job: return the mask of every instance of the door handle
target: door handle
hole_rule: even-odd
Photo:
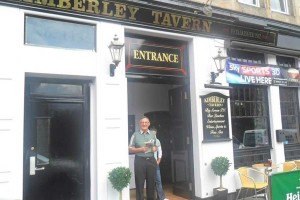
[[[35,171],[38,171],[45,170],[45,167],[43,167],[37,168],[36,166]]]
[[[30,156],[30,168],[29,172],[30,170],[30,175],[35,175],[35,171],[38,171],[45,170],[45,167],[43,167],[37,168],[36,165],[36,157],[34,156]]]

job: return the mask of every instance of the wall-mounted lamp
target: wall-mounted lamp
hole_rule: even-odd
[[[211,80],[210,84],[217,84],[221,85],[221,83],[215,82],[215,80],[219,75],[221,73],[224,71],[225,63],[223,61],[227,58],[226,56],[222,56],[221,54],[222,52],[220,48],[219,47],[218,54],[217,56],[213,57],[215,65],[217,69],[217,72],[211,72]]]
[[[213,0],[207,0],[206,3],[203,8],[203,12],[206,16],[211,17],[212,16],[213,10],[211,6]]]
[[[124,43],[120,42],[118,37],[115,34],[113,41],[111,41],[111,43],[108,47],[110,51],[112,59],[112,62],[115,64],[110,64],[110,76],[114,76],[116,67],[117,67],[120,62],[122,57],[122,53],[124,45]]]

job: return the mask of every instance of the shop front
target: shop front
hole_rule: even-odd
[[[133,173],[132,162],[134,155],[128,153],[128,141],[133,132],[139,130],[138,123],[142,115],[150,118],[151,127],[157,128],[163,151],[163,159],[161,163],[161,173],[164,187],[170,187],[173,194],[188,199],[205,199],[213,197],[213,189],[219,185],[219,178],[213,174],[210,165],[212,159],[218,156],[226,156],[232,164],[228,173],[223,179],[230,196],[234,196],[238,187],[234,179],[236,168],[272,160],[278,162],[290,159],[297,159],[299,119],[298,110],[298,76],[291,76],[292,70],[297,68],[299,62],[292,55],[280,57],[259,47],[264,46],[276,48],[277,33],[261,26],[249,27],[237,23],[233,17],[217,13],[212,17],[197,13],[193,3],[165,1],[150,2],[144,1],[65,1],[0,0],[1,51],[3,55],[1,60],[0,87],[5,94],[0,105],[0,157],[2,161],[0,165],[0,199],[38,200],[43,199],[72,199],[77,200],[118,199],[118,192],[113,189],[107,178],[108,172],[118,166],[129,167]],[[120,45],[124,44],[121,60],[112,62],[109,48],[116,34]],[[248,44],[259,44],[257,49],[241,49],[232,44],[234,40]],[[129,187],[123,191],[123,199],[132,199],[131,191],[135,189],[134,176]],[[227,61],[226,70],[215,68],[218,61]],[[276,133],[285,135],[284,140],[278,140]],[[290,66],[285,68],[286,60]]]

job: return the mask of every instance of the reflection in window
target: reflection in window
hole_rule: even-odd
[[[263,146],[269,146],[269,139],[268,132],[269,128],[268,121],[268,108],[267,91],[266,87],[259,86],[239,85],[230,85],[234,88],[230,92],[230,98],[232,121],[232,130],[234,138],[234,148],[258,147]]]
[[[51,19],[41,18],[30,16],[26,16],[25,33],[25,43],[34,45],[52,47],[68,48],[73,49],[96,50],[96,26],[94,25],[82,24],[56,20]]]
[[[299,118],[298,97],[298,88],[280,87],[280,99],[281,113],[282,127],[283,129],[287,129],[285,134],[286,138],[286,143],[294,143],[298,142]]]
[[[238,0],[238,2],[250,5],[259,6],[259,0]]]
[[[272,10],[281,12],[286,13],[288,12],[287,5],[287,0],[271,0],[271,6]]]
[[[36,146],[37,156],[37,165],[42,165],[49,164],[49,153],[50,135],[50,118],[46,117],[42,117],[40,118],[36,118],[36,132],[37,142]]]

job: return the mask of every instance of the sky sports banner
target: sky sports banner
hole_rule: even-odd
[[[235,61],[226,60],[226,74],[227,82],[233,84],[238,84],[261,85],[266,85],[283,86],[296,87],[300,87],[300,81],[299,70],[292,68],[287,69],[274,66],[267,65],[263,66],[263,65],[244,63]]]
[[[272,174],[271,179],[271,183],[272,187],[271,191],[272,195],[272,200],[299,200],[300,198],[300,170],[296,170],[296,171],[277,173]]]

